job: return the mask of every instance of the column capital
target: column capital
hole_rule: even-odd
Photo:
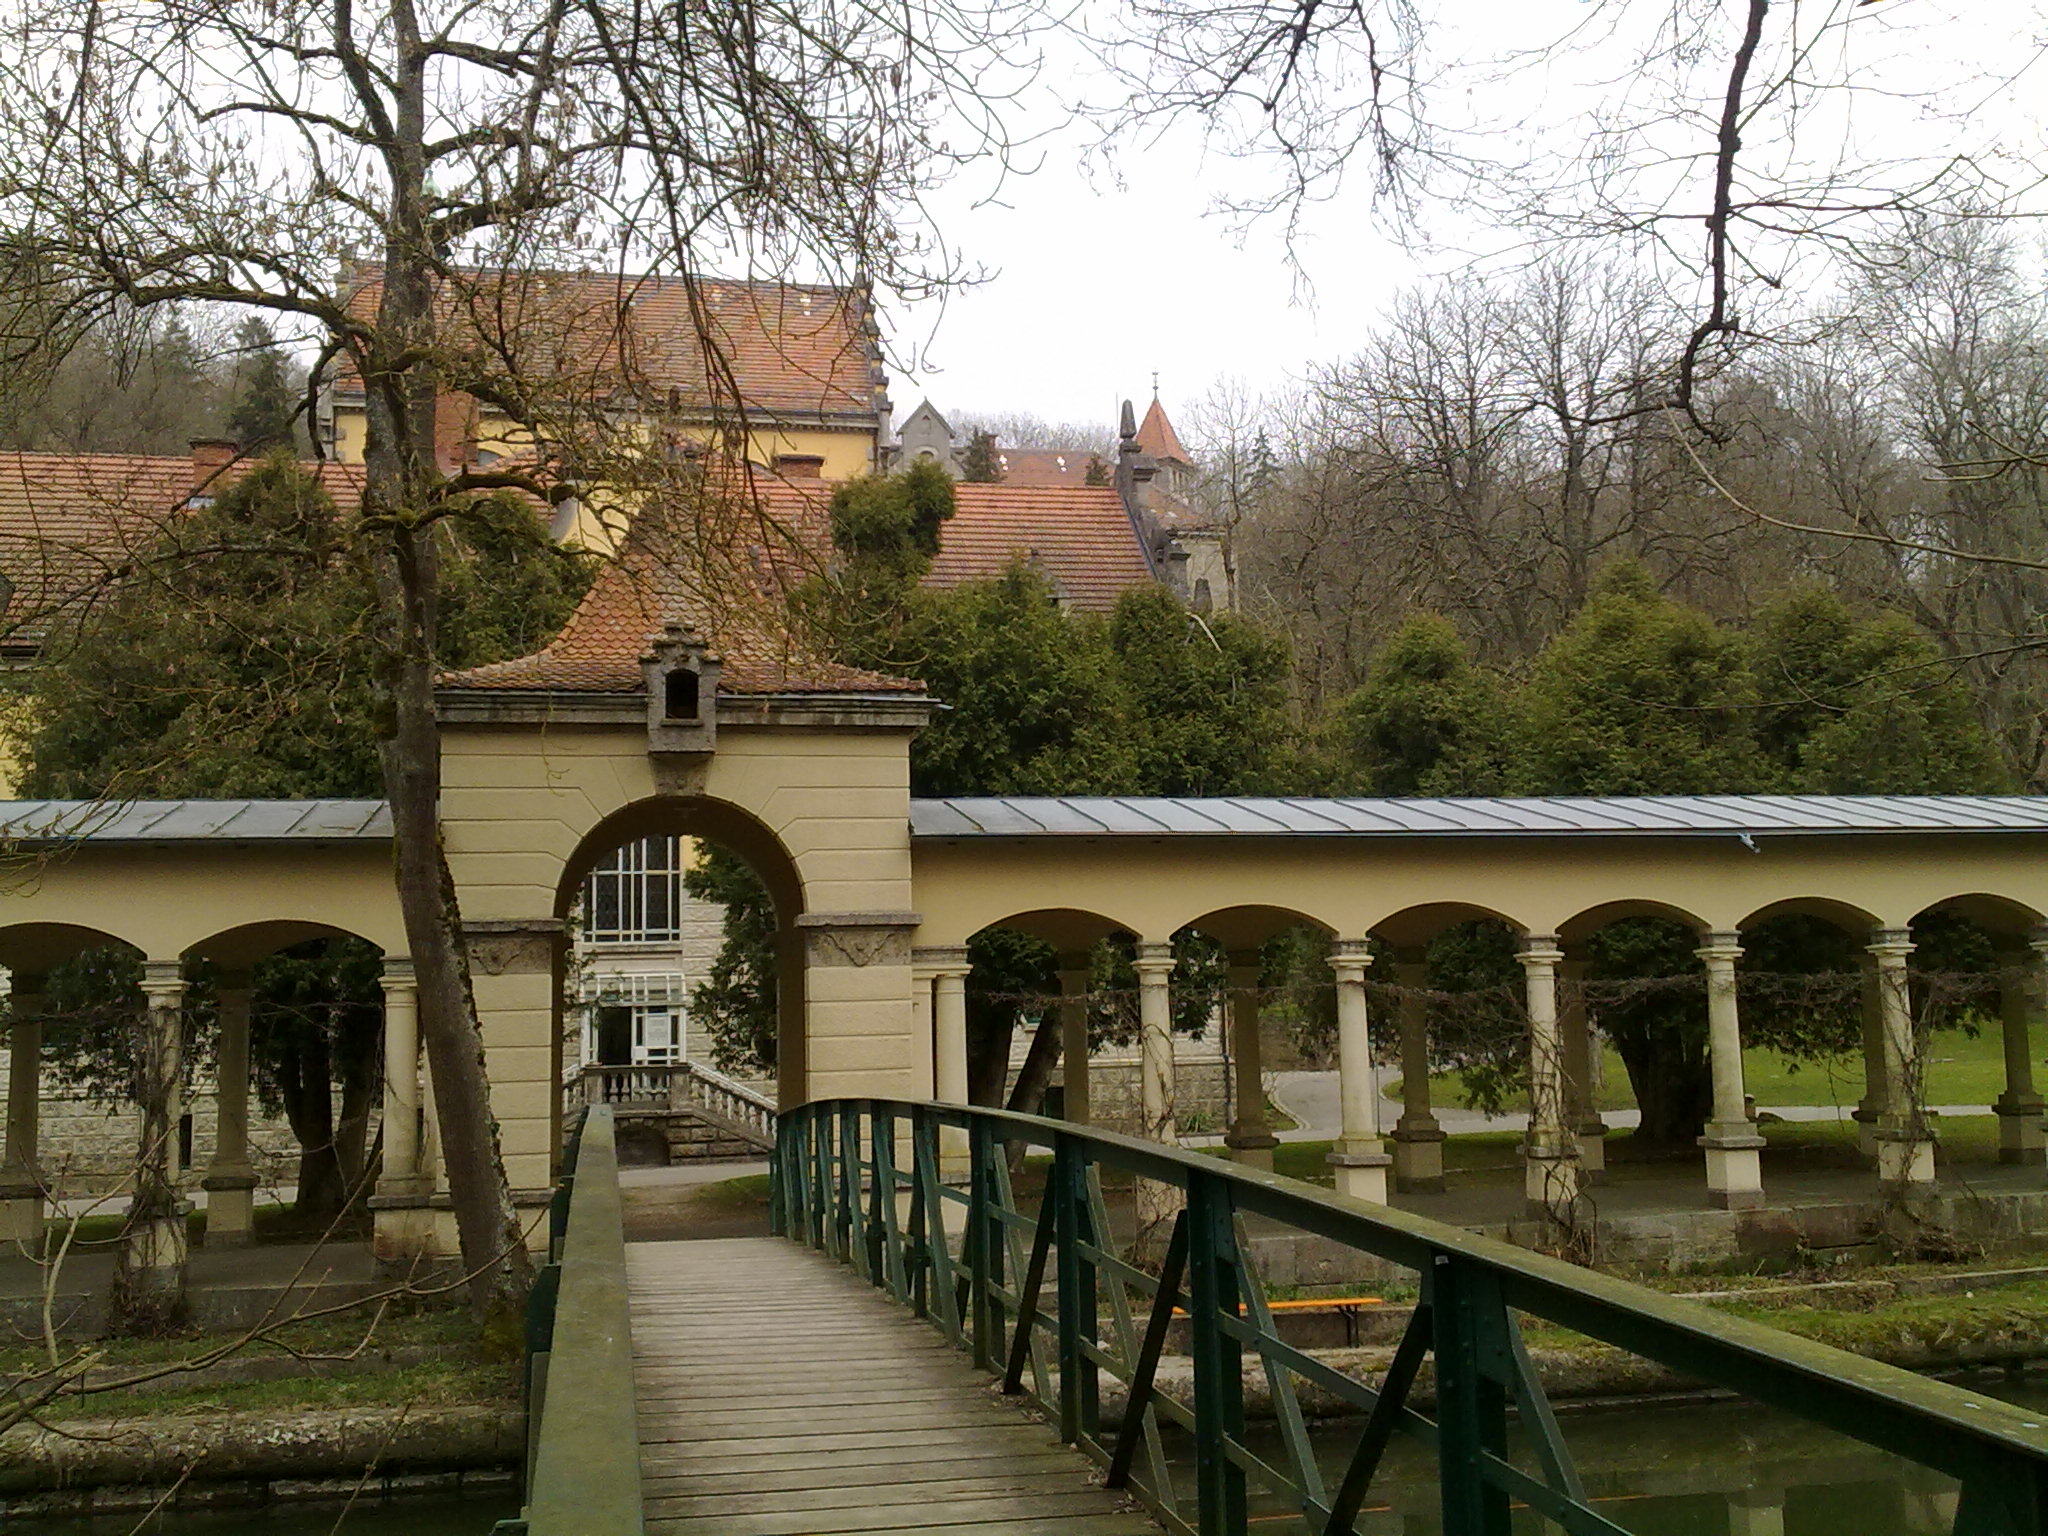
[[[181,1004],[188,985],[182,975],[182,962],[176,960],[162,961],[153,960],[145,962],[142,991],[151,1006],[175,1007]]]
[[[223,996],[230,993],[253,991],[255,984],[253,972],[247,969],[226,969],[218,972],[216,978],[216,992]]]
[[[1170,974],[1175,964],[1172,944],[1168,942],[1148,942],[1137,944],[1134,960],[1134,967],[1141,979],[1153,976],[1164,978]]]
[[[1375,963],[1368,939],[1336,939],[1328,958],[1341,983],[1363,983],[1366,971]]]
[[[1234,959],[1227,969],[1227,986],[1234,991],[1256,990],[1259,986],[1263,973],[1262,967],[1256,963],[1238,963]]]
[[[1871,931],[1871,940],[1864,949],[1882,964],[1889,961],[1901,964],[1916,948],[1910,937],[1910,930],[1902,928],[1876,928]]]
[[[929,980],[952,975],[965,976],[971,968],[967,949],[963,946],[913,948],[911,955],[914,978]]]
[[[1063,997],[1077,999],[1087,997],[1090,993],[1093,976],[1092,966],[1073,966],[1061,965],[1056,973]]]
[[[387,993],[391,991],[416,988],[418,983],[415,965],[410,957],[385,957],[382,967],[381,982]]]
[[[1732,966],[1743,954],[1739,934],[1731,931],[1710,931],[1703,934],[1701,945],[1694,950],[1694,955],[1712,967],[1718,963]]]
[[[1517,958],[1527,971],[1550,971],[1565,961],[1565,953],[1554,934],[1532,934],[1524,935],[1517,949]]]
[[[41,997],[47,990],[47,975],[42,972],[17,970],[10,973],[8,980],[8,993],[9,997],[18,996]]]

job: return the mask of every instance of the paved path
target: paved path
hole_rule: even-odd
[[[647,1530],[655,1536],[800,1536],[932,1532],[945,1536],[1157,1536],[1157,1526],[1090,1481],[1090,1464],[989,1386],[941,1337],[842,1266],[778,1238],[633,1243],[627,1250]]]
[[[1338,1075],[1334,1070],[1272,1073],[1271,1097],[1299,1123],[1296,1129],[1277,1133],[1283,1141],[1335,1139],[1341,1127]],[[1525,1130],[1528,1117],[1523,1112],[1492,1115],[1451,1104],[1437,1103],[1433,1110],[1444,1131],[1453,1135],[1492,1130]],[[1848,1119],[1853,1105],[1815,1105],[1811,1106],[1770,1106],[1764,1111],[1786,1121],[1831,1121]],[[1953,1117],[1990,1115],[1993,1109],[1987,1105],[1932,1105],[1935,1114]],[[1633,1109],[1604,1112],[1603,1119],[1613,1129],[1634,1129],[1639,1122],[1641,1112]],[[1398,1100],[1388,1099],[1382,1107],[1382,1127],[1390,1128],[1400,1112]],[[1386,1086],[1399,1080],[1398,1068],[1382,1067],[1375,1070],[1384,1099]]]

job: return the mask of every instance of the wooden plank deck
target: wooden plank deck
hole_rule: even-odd
[[[631,1243],[627,1249],[646,1529],[664,1536],[832,1536],[934,1531],[942,1536],[1158,1536],[1156,1524],[1089,1479],[1090,1463],[999,1394],[932,1329],[825,1257],[776,1238]]]

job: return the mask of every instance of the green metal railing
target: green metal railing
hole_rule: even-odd
[[[1049,1413],[1062,1436],[1107,1467],[1109,1485],[1134,1491],[1172,1532],[1240,1536],[1254,1483],[1299,1509],[1313,1536],[1350,1536],[1392,1438],[1406,1435],[1435,1448],[1444,1536],[1506,1536],[1512,1504],[1525,1504],[1574,1536],[1629,1536],[1592,1506],[1523,1342],[1516,1314],[1538,1317],[1932,1468],[1960,1482],[1954,1536],[2048,1536],[2048,1423],[2019,1408],[1452,1227],[1205,1156],[1032,1116],[899,1101],[822,1100],[782,1114],[771,1205],[775,1231],[847,1262]],[[1245,1240],[1244,1218],[1258,1217],[1389,1260],[1420,1275],[1420,1301],[1377,1389],[1280,1340]],[[1129,1261],[1112,1235],[1100,1174],[1107,1171],[1171,1187],[1184,1204],[1172,1221],[1157,1272]],[[1325,1478],[1312,1445],[1298,1383],[1312,1384],[1364,1415],[1341,1475]],[[1247,1435],[1243,1382],[1247,1355],[1264,1371],[1282,1455],[1260,1456]],[[1190,1406],[1161,1391],[1156,1374],[1177,1308],[1187,1315],[1193,1372]],[[1006,1149],[1013,1141],[1052,1152],[1035,1213],[1015,1200]],[[1192,1493],[1168,1452],[1171,1425],[1192,1437]],[[1104,1377],[1123,1386],[1121,1415],[1105,1415]],[[964,1154],[941,1156],[947,1127],[964,1133]],[[1511,1449],[1510,1406],[1521,1431]]]
[[[498,1523],[505,1536],[640,1536],[644,1531],[629,1308],[613,1111],[603,1104],[585,1109],[565,1150],[562,1176],[549,1206],[549,1254],[530,1292],[526,1323],[528,1440],[525,1507],[519,1520]]]

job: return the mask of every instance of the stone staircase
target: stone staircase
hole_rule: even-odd
[[[614,1108],[621,1162],[642,1164],[760,1160],[775,1147],[776,1107],[766,1095],[699,1062],[661,1065],[587,1065],[570,1085],[570,1105],[603,1103]]]

